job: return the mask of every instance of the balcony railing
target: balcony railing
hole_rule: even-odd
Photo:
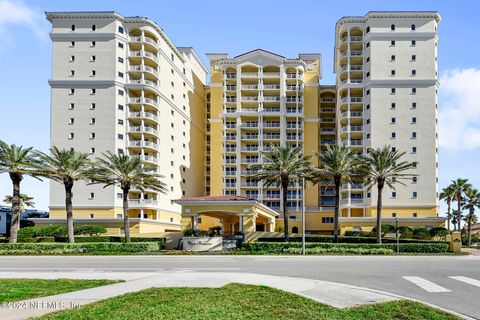
[[[241,99],[242,97],[242,101],[255,102],[259,100],[258,96],[242,96]]]
[[[336,98],[320,98],[320,102],[333,102],[333,104],[336,100]]]
[[[286,98],[286,102],[303,102],[303,98],[301,97],[297,97],[287,96]]]
[[[129,199],[128,202],[130,207],[156,207],[158,206],[158,202],[157,200],[149,199]]]
[[[280,108],[276,108],[269,107],[265,108],[262,110],[265,112],[270,112],[268,113],[273,112],[271,113],[276,112],[280,112]]]
[[[264,72],[263,75],[264,78],[276,78],[280,77],[280,73],[278,72]]]
[[[258,122],[245,122],[247,123],[243,123],[241,126],[244,128],[258,128]]]
[[[229,79],[236,79],[236,73],[226,73],[226,78]]]
[[[270,90],[276,90],[280,89],[280,84],[264,84],[263,87],[263,89]]]
[[[264,127],[269,128],[280,128],[280,123],[278,122],[265,122],[263,125]]]
[[[244,77],[258,77],[258,73],[256,72],[241,72],[241,76]]]
[[[244,90],[258,90],[258,85],[254,84],[242,84],[241,88]]]
[[[264,96],[263,99],[265,101],[280,101],[280,96]]]

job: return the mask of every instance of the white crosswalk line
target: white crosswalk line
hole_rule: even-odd
[[[436,284],[423,278],[415,276],[403,276],[404,279],[411,282],[421,288],[428,292],[434,293],[451,292],[451,290],[447,289]]]
[[[470,284],[474,286],[480,287],[480,280],[478,280],[471,278],[463,276],[450,276],[449,278],[459,281],[469,284]]]

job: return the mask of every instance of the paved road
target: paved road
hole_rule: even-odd
[[[296,257],[274,256],[112,256],[51,257],[0,257],[0,271],[48,271],[103,270],[109,272],[161,271],[180,272],[184,271],[245,272],[307,278],[331,281],[355,285],[384,291],[427,302],[480,320],[480,257],[468,256],[457,257],[449,256],[440,257],[434,256],[402,256],[398,257],[384,256],[318,256]]]

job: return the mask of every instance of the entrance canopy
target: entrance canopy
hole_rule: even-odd
[[[254,199],[232,195],[227,195],[223,196],[213,196],[184,198],[173,201],[182,206],[182,216],[186,218],[190,217],[192,221],[192,229],[197,230],[201,216],[205,216],[216,219],[217,223],[222,229],[224,233],[246,232],[257,231],[265,231],[274,232],[275,220],[278,215],[278,213]],[[208,227],[213,226],[214,222],[212,222]]]

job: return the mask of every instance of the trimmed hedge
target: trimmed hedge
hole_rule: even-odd
[[[396,244],[389,243],[381,244],[370,244],[334,243],[326,243],[318,242],[314,243],[310,242],[305,244],[307,249],[326,249],[340,252],[346,250],[362,249],[366,250],[373,249],[386,249],[396,251]],[[253,243],[243,243],[241,249],[254,252],[261,251],[265,251],[271,253],[288,253],[288,250],[297,249],[301,249],[302,244],[299,242],[257,242]],[[400,243],[399,247],[399,251],[405,253],[446,253],[448,250],[448,244],[446,243],[436,242],[438,243]]]
[[[335,254],[352,254],[369,255],[374,254],[385,255],[394,254],[395,252],[394,250],[385,248],[357,248],[353,247],[349,248],[343,247],[333,247],[331,248],[309,248],[306,252],[307,255]],[[288,254],[301,254],[301,248],[287,248],[282,252]]]
[[[356,243],[360,244],[363,243],[367,243],[376,244],[377,240],[375,237],[349,236],[340,236],[338,239],[338,243]],[[323,235],[318,236],[307,236],[305,242],[310,242],[333,243],[333,236]],[[439,243],[439,241],[430,240],[410,239],[399,239],[399,243]],[[259,238],[257,242],[284,242],[283,236],[278,238]],[[396,243],[396,239],[390,238],[382,238],[382,243]],[[291,242],[301,242],[303,238],[299,237],[290,237],[289,240]]]
[[[75,236],[75,243],[124,243],[124,237],[116,236]],[[42,243],[46,242],[59,243],[68,243],[68,237],[37,237],[35,238],[18,238],[18,243]],[[151,238],[131,237],[131,243],[146,242],[154,242],[158,243],[161,249],[165,248],[166,238]]]
[[[83,254],[122,253],[130,253],[153,252],[159,251],[160,247],[158,242],[119,243],[114,243],[105,242],[101,243],[32,243],[0,244],[0,255],[23,254],[35,254],[39,255],[46,254],[50,255],[59,254]]]

